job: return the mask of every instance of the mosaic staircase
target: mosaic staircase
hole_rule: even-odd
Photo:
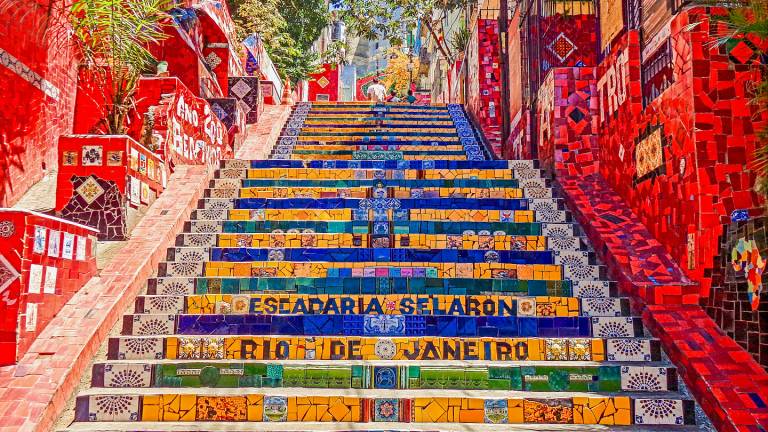
[[[695,403],[680,394],[676,370],[664,360],[658,341],[648,336],[639,318],[631,316],[629,299],[619,297],[566,211],[533,161],[491,161],[460,107],[344,104],[300,104],[295,108],[269,161],[225,160],[181,236],[122,324],[122,333],[108,341],[107,361],[94,364],[91,387],[78,395],[72,431],[371,430],[696,430]]]

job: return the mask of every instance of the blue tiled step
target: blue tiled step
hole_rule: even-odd
[[[512,161],[504,160],[462,161],[430,160],[398,161],[357,161],[341,160],[337,161],[331,160],[317,161],[275,160],[254,160],[250,161],[232,160],[221,161],[221,169],[236,169],[289,168],[364,169],[387,170],[400,170],[449,169],[502,170],[513,169],[532,170],[537,168],[539,163],[529,160]]]
[[[355,295],[366,294],[429,294],[454,295],[506,294],[524,296],[547,296],[593,298],[616,297],[619,289],[615,283],[604,281],[573,281],[567,280],[549,281],[506,279],[490,279],[379,277],[295,278],[270,278],[248,277],[239,278],[193,277],[157,277],[149,279],[147,290],[148,295],[236,294],[278,293]]]
[[[457,132],[449,129],[443,132],[437,132],[432,130],[418,131],[388,131],[378,130],[375,128],[371,128],[371,131],[362,132],[341,130],[337,132],[332,132],[328,131],[320,132],[302,130],[301,135],[303,137],[310,138],[316,136],[321,136],[325,137],[329,136],[350,137],[356,136],[371,137],[390,137],[413,136],[421,136],[426,137],[424,141],[428,141],[430,137],[458,137]],[[301,140],[305,142],[310,140]]]
[[[642,319],[629,317],[535,317],[505,316],[393,315],[317,315],[219,314],[201,315],[141,314],[137,315],[124,315],[122,334],[141,336],[178,334],[183,335],[241,335],[368,336],[372,337],[389,336],[492,337],[552,337],[556,338],[571,337],[643,337]]]
[[[317,123],[317,116],[307,117],[310,122],[305,121],[304,125],[302,128],[302,133],[308,129],[317,128],[333,128],[342,130],[349,129],[390,129],[394,131],[402,129],[413,130],[411,129],[424,130],[440,130],[444,129],[455,133],[456,129],[454,123],[449,120],[441,122],[420,122],[412,120],[380,120],[366,121],[366,123],[360,123],[356,122],[352,123],[348,122],[343,123],[339,122],[325,124]]]
[[[411,150],[402,148],[390,150],[369,150],[365,149],[361,150],[356,149],[340,150],[315,150],[295,149],[290,152],[291,155],[356,155],[363,151],[376,151],[397,152],[398,155],[405,156],[422,156],[426,157],[433,156],[463,156],[467,153],[463,150],[447,150],[436,147],[434,150],[427,153],[422,150]]]
[[[333,187],[340,188],[363,187],[372,187],[380,185],[384,187],[404,187],[417,188],[440,187],[485,188],[518,188],[522,185],[520,180],[495,180],[461,179],[452,180],[430,179],[415,180],[399,179],[391,179],[384,182],[372,179],[360,180],[320,180],[298,179],[243,179],[239,180],[212,180],[208,186],[212,189],[232,186],[232,181],[239,182],[238,186],[243,188],[252,187]]]

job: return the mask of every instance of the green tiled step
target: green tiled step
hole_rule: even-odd
[[[615,283],[604,281],[536,281],[512,279],[409,278],[358,277],[336,278],[267,278],[261,277],[225,278],[203,277],[158,277],[148,279],[147,295],[240,294],[261,294],[265,293],[284,294],[309,294],[348,295],[371,294],[386,295],[390,294],[437,295],[482,295],[487,294],[529,296],[544,296],[594,298],[616,297],[619,289]]]
[[[677,391],[678,387],[676,368],[667,366],[630,366],[614,364],[588,365],[541,365],[531,364],[512,366],[504,364],[469,365],[451,364],[425,366],[412,362],[360,362],[322,361],[297,363],[289,362],[245,362],[233,363],[220,360],[202,362],[180,362],[170,361],[148,362],[115,362],[94,364],[91,386],[111,388],[155,388],[159,387],[180,388],[278,388],[285,387],[369,389],[378,388],[405,389],[509,390],[544,392],[660,392]]]
[[[275,315],[298,314],[340,314],[341,305],[351,306],[353,314],[368,310],[368,305],[375,302],[383,312],[388,314],[413,313],[420,315],[446,314],[451,315],[464,314],[474,316],[505,316],[522,315],[518,300],[525,300],[525,304],[536,304],[535,316],[580,316],[603,317],[630,316],[629,298],[595,297],[582,298],[539,296],[535,297],[503,295],[453,296],[423,294],[419,295],[343,295],[253,294],[244,295],[221,294],[182,295],[154,295],[138,296],[135,301],[134,314],[270,314]],[[371,307],[371,314],[383,313]],[[300,300],[303,308],[295,305]]]
[[[484,231],[490,234],[504,232],[505,235],[541,235],[551,238],[557,238],[563,241],[561,248],[572,248],[576,245],[567,246],[569,238],[581,235],[580,227],[571,223],[511,222],[503,222],[431,221],[393,221],[392,226],[392,233],[397,234],[420,233],[428,233],[432,232],[449,235],[479,235]],[[321,221],[301,220],[235,221],[218,219],[198,220],[193,217],[190,221],[185,222],[184,233],[198,235],[262,233],[271,233],[278,229],[284,232],[304,232],[310,230],[316,233],[339,233],[372,234],[372,224],[367,221]],[[474,234],[466,233],[471,230]],[[197,215],[193,210],[193,216]]]

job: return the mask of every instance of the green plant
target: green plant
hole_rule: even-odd
[[[464,53],[471,37],[471,34],[469,30],[463,22],[461,26],[452,36],[451,39],[451,46],[455,53]]]
[[[443,24],[449,11],[467,7],[476,4],[477,0],[343,0],[342,16],[352,33],[371,40],[382,38],[389,39],[391,46],[403,46],[403,32],[412,32],[419,22],[423,25],[438,51],[448,62],[453,62],[455,53],[445,38]]]
[[[330,43],[323,54],[322,59],[323,63],[338,64],[346,65],[348,63],[346,57],[347,46],[346,42],[338,40]]]
[[[310,75],[319,71],[318,67],[321,60],[320,54],[316,53],[310,49],[330,20],[330,15],[324,0],[291,0],[287,1],[269,0],[229,0],[230,8],[240,40],[254,33],[259,34],[271,59],[279,71],[294,84],[300,80],[307,79]]]

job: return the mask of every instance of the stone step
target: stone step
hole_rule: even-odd
[[[477,296],[392,294],[388,295],[319,295],[297,294],[252,294],[244,295],[222,294],[175,296],[156,295],[138,296],[135,301],[134,314],[155,314],[160,313],[183,314],[267,314],[271,315],[294,314],[383,314],[392,315],[399,314],[469,316],[526,316],[605,317],[630,316],[630,304],[627,298],[606,297],[602,298],[550,297],[546,296],[530,297],[503,295],[481,295]]]
[[[541,281],[509,279],[439,278],[413,277],[378,277],[374,275],[369,277],[305,278],[251,277],[236,278],[192,277],[158,277],[149,279],[147,289],[148,295],[231,294],[235,295],[271,293],[276,294],[309,294],[313,295],[330,294],[380,294],[384,295],[399,294],[417,295],[421,294],[470,295],[507,294],[522,296],[544,296],[590,298],[600,298],[617,297],[618,287],[616,283],[604,281]]]
[[[334,203],[327,202],[323,205],[330,208],[315,209],[291,208],[279,209],[232,209],[226,207],[236,205],[230,200],[209,198],[199,201],[197,210],[192,213],[192,221],[284,221],[295,220],[337,222],[368,221],[373,220],[387,224],[399,224],[417,221],[430,222],[459,222],[463,224],[480,223],[534,223],[560,224],[569,223],[572,219],[571,214],[566,211],[553,209],[551,205],[541,205],[542,210],[510,210],[426,209],[387,209],[378,213],[368,210],[360,210],[352,208],[331,208]],[[462,225],[461,233],[472,228],[467,225]],[[285,203],[286,206],[293,203]]]
[[[242,305],[240,314],[128,314],[123,316],[122,334],[128,336],[182,335],[190,336],[241,335],[317,336],[408,337],[421,336],[470,338],[475,337],[509,338],[524,337],[544,337],[559,338],[570,337],[635,338],[644,336],[642,320],[638,317],[536,316],[536,305],[532,302],[521,302],[520,311],[529,315],[503,316],[402,315],[346,314],[327,315],[317,314],[299,314],[287,315],[248,313],[248,305]]]
[[[242,362],[234,363],[222,360],[210,360],[201,362],[158,361],[154,362],[128,361],[93,364],[91,386],[99,388],[156,388],[160,387],[183,388],[270,388],[293,387],[318,388],[506,390],[538,392],[673,392],[678,390],[678,376],[675,368],[668,366],[643,366],[616,364],[582,365],[572,363],[552,364],[539,364],[527,363],[514,366],[504,363],[491,363],[480,365],[445,363],[441,365],[423,365],[418,362],[372,362],[350,361],[280,362]]]
[[[375,233],[373,224],[368,221],[290,220],[289,219],[277,220],[270,213],[270,220],[226,220],[222,217],[230,215],[223,210],[211,209],[193,212],[192,216],[199,216],[201,219],[194,219],[185,223],[184,232],[190,234],[202,234],[213,235],[217,233],[226,234],[267,233],[281,232],[290,233],[340,233],[371,234]],[[465,219],[450,221],[392,221],[390,231],[393,235],[404,234],[426,235],[430,233],[445,235],[479,236],[496,235],[533,235],[556,239],[561,244],[560,249],[569,249],[574,247],[571,240],[582,234],[580,228],[572,223],[512,222],[476,222]],[[466,215],[458,212],[456,216],[448,215],[455,218]],[[220,215],[221,219],[213,218]],[[208,216],[212,219],[202,219]]]
[[[608,396],[597,393],[576,392],[566,395],[548,392],[537,393],[533,396],[526,392],[509,391],[505,392],[462,390],[410,390],[407,395],[402,392],[383,390],[329,389],[259,389],[255,392],[233,392],[227,389],[103,389],[93,388],[76,398],[75,422],[150,421],[172,422],[201,420],[216,421],[281,422],[335,422],[364,423],[386,421],[397,421],[403,423],[508,423],[515,424],[542,423],[548,419],[561,424],[592,424],[625,425],[652,423],[672,426],[695,423],[694,401],[674,397],[660,398],[645,396]]]
[[[537,248],[535,244],[528,250],[513,249],[505,250],[488,249],[430,248],[415,248],[389,247],[389,236],[375,238],[383,241],[374,242],[373,247],[352,247],[351,242],[333,247],[311,247],[298,244],[294,247],[278,246],[262,248],[242,246],[228,247],[176,247],[167,249],[166,262],[209,261],[234,262],[267,261],[275,260],[274,250],[282,250],[280,261],[303,262],[407,262],[462,263],[480,263],[549,264],[565,266],[582,266],[597,265],[597,257],[593,252],[583,251],[558,251],[544,250],[543,243]]]
[[[385,237],[378,235],[343,233],[316,233],[308,228],[307,232],[243,234],[181,234],[177,236],[176,247],[255,247],[268,248],[329,247],[357,247],[364,248],[384,244],[382,238],[395,248],[426,248],[437,249],[450,248],[464,250],[539,250],[586,251],[586,245],[578,238],[572,238],[569,242],[559,237],[496,235],[482,236],[431,234],[390,234]]]
[[[220,162],[220,169],[232,169],[236,170],[281,168],[304,169],[342,169],[365,170],[395,170],[399,171],[416,170],[429,170],[446,171],[471,169],[480,172],[491,170],[515,170],[529,175],[531,171],[538,171],[539,163],[535,160],[494,160],[472,161],[453,161],[435,160],[413,161],[313,161],[305,162],[268,159],[264,160],[239,160],[228,159]]]
[[[446,360],[527,361],[552,361],[637,362],[662,361],[659,340],[644,338],[537,338],[533,337],[513,338],[400,337],[322,336],[199,336],[117,336],[109,339],[107,356],[108,360],[151,360],[158,359],[203,360],[214,359],[247,360],[415,360],[425,361]]]
[[[604,266],[588,265],[526,264],[482,262],[478,263],[406,262],[388,262],[382,261],[360,262],[336,262],[332,261],[294,262],[282,260],[284,250],[272,250],[268,260],[262,261],[234,262],[220,261],[195,261],[194,257],[173,262],[159,262],[158,276],[196,277],[202,276],[215,277],[355,277],[415,277],[498,279],[509,278],[527,280],[599,280],[607,278],[607,271]]]

